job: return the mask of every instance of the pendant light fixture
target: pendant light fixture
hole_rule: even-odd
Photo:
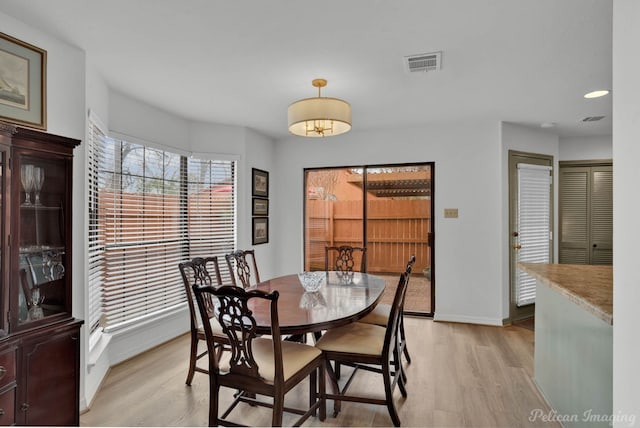
[[[309,98],[300,100],[293,103],[288,107],[288,129],[292,134],[307,137],[318,137],[333,136],[348,132],[351,128],[351,107],[349,103],[340,99],[335,98],[321,97],[321,88],[327,85],[327,80],[323,79],[314,79],[311,84],[318,89],[318,96],[314,98]]]

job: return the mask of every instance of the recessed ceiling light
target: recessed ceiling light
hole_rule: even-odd
[[[591,98],[596,98],[604,96],[610,93],[609,92],[608,90],[597,90],[588,93],[584,95],[584,98],[590,99]]]
[[[552,128],[556,126],[556,123],[552,122],[543,122],[545,123],[541,123],[540,126],[542,128]]]

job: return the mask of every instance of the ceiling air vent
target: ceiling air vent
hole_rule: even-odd
[[[404,57],[407,71],[411,73],[417,72],[421,72],[434,71],[440,70],[441,66],[441,52],[435,52],[433,53],[429,53],[413,55],[408,56]]]
[[[586,117],[582,119],[582,122],[593,122],[601,120],[606,116],[592,116],[590,117]]]

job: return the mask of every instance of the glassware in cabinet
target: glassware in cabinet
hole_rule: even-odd
[[[41,320],[48,316],[66,312],[66,299],[68,282],[64,280],[66,269],[65,224],[65,210],[67,193],[67,164],[64,159],[48,158],[32,155],[19,155],[20,180],[19,219],[18,324],[22,325]]]

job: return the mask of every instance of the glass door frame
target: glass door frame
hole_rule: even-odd
[[[368,216],[367,209],[367,200],[368,190],[367,175],[366,171],[369,169],[382,168],[398,168],[416,166],[424,166],[430,168],[430,184],[429,188],[430,192],[430,230],[427,237],[427,244],[430,250],[430,266],[431,270],[430,289],[430,312],[405,311],[405,314],[414,316],[427,317],[433,317],[435,310],[435,288],[436,284],[435,257],[435,206],[434,202],[435,198],[435,162],[412,162],[408,163],[378,164],[351,165],[303,168],[303,263],[306,264],[307,254],[307,172],[312,171],[327,170],[362,169],[363,173],[363,186],[362,191],[363,211],[362,226],[363,246],[367,246],[367,220]],[[422,272],[413,272],[413,275],[422,274]]]

